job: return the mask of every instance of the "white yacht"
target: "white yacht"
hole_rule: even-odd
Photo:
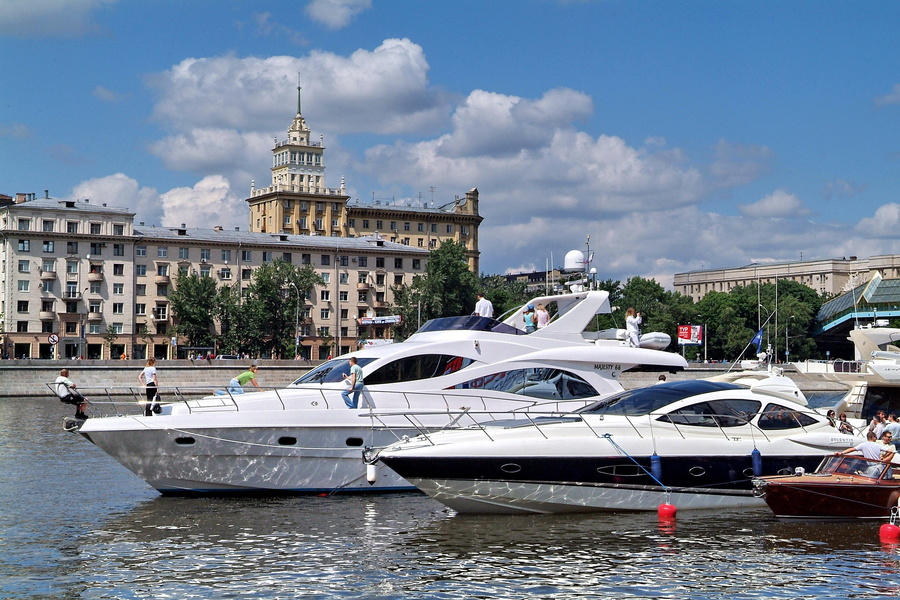
[[[529,335],[521,330],[521,310],[502,321],[473,315],[431,320],[404,343],[375,346],[325,362],[284,389],[189,399],[163,405],[161,414],[146,417],[139,414],[100,415],[70,426],[159,491],[169,493],[386,491],[413,488],[409,483],[384,466],[367,468],[361,456],[366,447],[382,447],[406,435],[499,417],[510,418],[527,412],[572,410],[622,390],[617,377],[626,369],[639,368],[674,372],[687,366],[682,356],[654,349],[629,347],[616,332],[584,332],[597,314],[611,311],[607,292],[596,291],[535,298],[528,303],[549,305],[554,316],[549,325]],[[358,409],[348,409],[341,397],[350,356],[355,356],[364,373],[365,386]],[[658,335],[648,337],[656,347],[662,343]],[[94,403],[92,410],[102,410],[103,405]]]
[[[753,494],[753,476],[793,473],[799,468],[812,472],[824,456],[855,445],[864,439],[839,433],[823,414],[808,407],[804,395],[790,379],[774,373],[764,377],[756,373],[747,378],[735,377],[733,382],[705,380],[680,381],[625,391],[572,413],[523,420],[490,422],[464,428],[428,433],[401,441],[366,457],[372,462],[385,463],[428,495],[459,512],[490,513],[536,513],[655,510],[666,501],[681,509],[733,508],[764,505],[764,501]]]
[[[851,330],[848,337],[854,344],[855,360],[838,359],[829,361],[813,360],[791,363],[798,373],[812,380],[818,380],[836,382],[847,386],[849,390],[842,401],[834,407],[837,413],[843,412],[852,420],[867,423],[879,409],[900,415],[900,329],[870,324]]]

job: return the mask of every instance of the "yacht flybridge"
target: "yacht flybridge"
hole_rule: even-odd
[[[521,328],[521,310],[502,321],[472,315],[430,321],[405,342],[371,347],[325,362],[284,389],[182,400],[164,405],[161,414],[148,417],[136,414],[94,415],[74,429],[162,493],[288,492],[379,491],[411,489],[412,485],[383,465],[369,475],[361,454],[366,447],[382,447],[407,435],[496,418],[523,418],[526,413],[574,410],[622,390],[617,377],[625,370],[636,368],[673,372],[687,367],[683,357],[656,349],[628,347],[617,332],[584,333],[596,314],[611,311],[607,292],[595,291],[533,298],[527,303],[551,305],[554,316],[548,326],[528,335]],[[364,373],[365,386],[358,409],[347,409],[341,397],[350,356],[355,356]],[[658,334],[646,336],[657,348],[664,340]]]

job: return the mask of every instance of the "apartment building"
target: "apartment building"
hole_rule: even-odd
[[[171,334],[175,322],[167,301],[178,272],[189,272],[215,278],[220,285],[240,284],[245,291],[255,267],[279,259],[300,266],[311,265],[326,283],[305,299],[300,328],[300,353],[311,360],[354,350],[361,339],[389,339],[391,286],[411,283],[414,275],[424,273],[429,251],[385,240],[382,236],[347,238],[195,228],[133,225],[133,212],[88,201],[54,200],[45,193],[44,199],[19,193],[14,200],[0,198],[0,219],[2,274],[0,302],[4,354],[21,357],[60,358],[114,358],[124,354],[134,358],[175,358],[187,352],[179,338]]]
[[[474,188],[450,201],[442,202],[419,200],[372,199],[365,201],[348,197],[343,177],[339,188],[329,188],[324,185],[325,151],[323,136],[317,141],[311,140],[311,131],[301,113],[299,86],[297,112],[283,142],[276,139],[272,153],[271,184],[258,189],[253,182],[247,203],[249,207],[250,231],[349,238],[377,235],[391,242],[429,250],[436,248],[445,240],[452,240],[465,246],[470,270],[479,274],[478,228],[483,218],[479,214],[479,191]]]

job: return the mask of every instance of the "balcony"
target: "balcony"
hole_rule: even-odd
[[[377,300],[373,302],[373,306],[376,308],[386,308],[387,304],[385,301],[377,301]]]
[[[160,313],[154,312],[152,315],[152,320],[157,323],[164,322],[168,320],[167,314],[165,313]]]
[[[367,291],[371,289],[371,285],[367,282],[361,282],[357,283],[357,290],[360,291]]]
[[[98,312],[89,312],[87,318],[88,322],[98,322],[102,321],[102,313]]]
[[[55,320],[56,316],[55,311],[43,311],[43,310],[39,312],[39,319],[42,321],[50,321]]]
[[[40,279],[43,281],[52,281],[56,279],[57,275],[55,271],[43,271],[43,269],[40,273]]]
[[[90,282],[103,282],[103,275],[102,271],[90,271],[87,276],[87,280]]]
[[[161,275],[157,274],[155,278],[155,284],[160,285],[168,285],[172,282],[170,276],[166,275]]]

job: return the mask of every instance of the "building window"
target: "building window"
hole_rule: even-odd
[[[43,291],[48,294],[53,294],[54,292],[54,283],[56,282],[50,281],[46,281],[44,282],[43,283]]]
[[[113,329],[116,334],[122,334],[124,331],[123,324],[119,322],[114,322],[113,325]]]
[[[42,231],[47,232],[53,232],[54,230],[54,221],[50,220],[43,220],[42,223]]]
[[[17,321],[17,332],[24,333],[28,332],[28,321]]]
[[[406,231],[410,231],[411,229],[411,223],[409,222],[404,222],[404,225],[403,230]]]
[[[181,260],[188,260],[189,258],[189,248],[187,247],[179,247],[178,253],[178,258]]]
[[[124,293],[124,284],[122,283],[114,283],[113,286],[113,294],[116,295],[123,295]]]
[[[324,308],[320,310],[320,316],[322,320],[326,320],[330,318],[330,310],[326,308]]]
[[[323,301],[330,301],[330,291],[328,290],[321,290],[320,293],[320,299]]]
[[[353,228],[355,228],[355,219],[351,219],[353,218],[349,219],[348,220],[348,227]]]
[[[145,246],[136,246],[135,249],[135,256],[140,257],[145,257],[147,254],[147,247]]]
[[[231,280],[232,278],[232,273],[230,269],[228,268],[224,268],[220,270],[220,273],[221,279],[226,280]]]
[[[349,299],[349,295],[348,291],[339,291],[339,301],[342,302],[347,302]]]
[[[417,243],[418,247],[424,247],[424,238],[418,238]]]
[[[21,231],[29,231],[30,229],[30,219],[24,219],[20,218],[19,220],[18,218],[18,230]]]
[[[358,260],[358,263],[359,267],[367,267],[367,257],[365,256],[360,256]]]
[[[433,233],[437,233],[437,225],[436,223],[432,223],[431,225],[430,223],[430,231]]]
[[[45,252],[50,253],[54,252],[55,245],[53,240],[46,240],[42,242],[42,251]]]
[[[252,273],[251,269],[247,268],[241,270],[241,279],[246,281],[251,279]]]
[[[367,301],[367,292],[363,291],[359,291],[358,294],[358,302],[361,303],[366,303]]]
[[[273,253],[269,251],[263,251],[262,254],[262,262],[264,263],[268,263],[272,262],[273,258]]]
[[[446,227],[446,233],[451,234],[453,233],[453,225],[451,224],[447,224]]]
[[[113,255],[116,256],[124,256],[125,254],[125,248],[124,244],[114,244],[113,247]]]
[[[326,272],[322,272],[324,273],[320,273],[320,276],[326,285],[330,283],[330,273]]]
[[[421,259],[412,259],[412,269],[415,270],[421,270]]]
[[[141,316],[146,315],[146,304],[143,303],[139,303],[135,305],[135,314]]]
[[[125,227],[121,224],[114,224],[113,227],[113,234],[117,236],[123,236]]]
[[[163,277],[168,276],[169,274],[169,265],[167,264],[161,264],[157,265],[157,275]]]
[[[320,265],[325,266],[330,265],[330,255],[326,255],[322,254],[320,258]]]
[[[124,303],[113,303],[113,314],[124,314]]]
[[[89,285],[89,293],[93,295],[96,294],[100,294],[101,292],[101,283],[99,282],[91,282]]]
[[[290,253],[283,253],[282,257],[283,261],[289,264],[293,263],[292,262],[292,254]]]
[[[201,261],[209,261],[211,258],[211,249],[207,248],[201,248],[200,253],[200,257]]]
[[[157,295],[160,296],[168,296],[168,285],[157,285]],[[208,277],[208,273],[207,271],[207,275]]]
[[[135,290],[136,288],[136,295],[141,296],[145,296],[146,294],[146,284],[137,284]]]
[[[403,267],[403,259],[401,258],[395,258],[394,263],[394,268],[398,269],[402,269]]]
[[[246,250],[241,250],[241,260],[244,262],[248,262],[252,261],[252,251]]]
[[[19,300],[17,303],[17,312],[23,313],[21,312],[27,313],[29,308],[29,301],[25,300]]]
[[[67,261],[66,266],[66,274],[78,274],[78,261]]]
[[[30,260],[18,260],[18,272],[23,273],[30,273]]]
[[[395,286],[399,286],[403,284],[403,275],[397,274],[394,278],[394,284]]]
[[[135,265],[135,275],[138,276],[146,276],[146,265]]]
[[[94,235],[98,235],[101,234],[101,224],[99,223],[90,223],[90,234]]]
[[[100,243],[91,243],[90,246],[90,254],[98,256],[102,254],[102,247]]]
[[[168,248],[163,246],[161,246],[157,248],[157,257],[160,258],[167,258],[168,256]]]
[[[43,259],[41,270],[47,272],[55,272],[55,259]]]
[[[348,284],[349,282],[349,274],[344,272],[339,274],[339,283],[342,284]]]
[[[417,231],[420,232],[424,232],[424,223],[419,222],[421,223],[417,223]]]
[[[30,251],[30,240],[24,240],[20,239],[19,241],[18,239],[18,251],[22,252],[26,252]]]
[[[222,250],[221,251],[221,257],[223,262],[232,260],[232,251],[229,249],[224,249]]]
[[[89,333],[92,334],[99,334],[101,333],[100,328],[100,324],[96,323],[92,323],[90,324],[89,325]]]
[[[200,276],[203,277],[209,277],[211,272],[211,267],[207,266],[202,266],[200,269]]]
[[[73,234],[78,233],[79,227],[79,223],[76,221],[70,221],[66,223],[66,233]]]
[[[384,268],[385,266],[385,261],[384,257],[376,257],[376,268]]]
[[[369,220],[367,219],[363,219],[363,229],[369,229]]]

